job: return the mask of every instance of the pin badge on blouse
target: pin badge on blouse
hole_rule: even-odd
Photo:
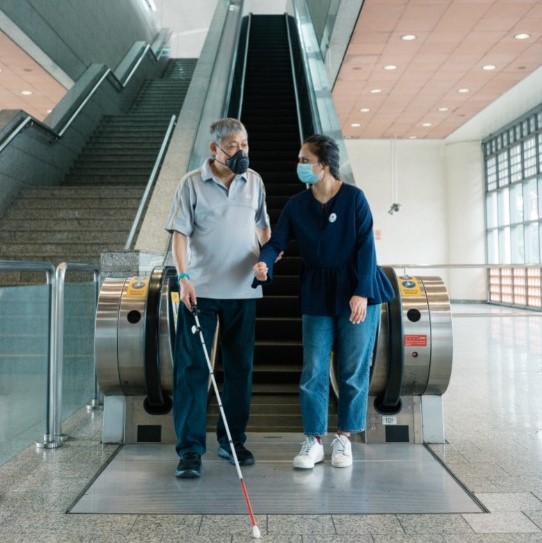
[[[330,223],[332,223],[336,221],[337,217],[338,216],[334,213],[332,213],[330,214],[328,219]]]

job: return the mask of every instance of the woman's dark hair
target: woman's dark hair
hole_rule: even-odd
[[[335,179],[340,179],[339,168],[340,170],[340,164],[339,149],[335,141],[331,137],[321,134],[315,134],[306,138],[303,143],[308,145],[312,153],[316,155],[321,163],[329,166],[331,173]]]

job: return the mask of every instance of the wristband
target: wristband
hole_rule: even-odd
[[[177,278],[180,283],[181,279],[185,278],[189,280],[190,280],[190,277],[188,273],[182,272],[177,275]]]

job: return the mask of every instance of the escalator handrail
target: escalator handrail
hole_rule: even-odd
[[[284,14],[287,34],[288,44],[288,48],[290,60],[290,64],[292,73],[292,77],[297,119],[298,121],[298,128],[299,132],[300,144],[302,144],[304,140],[303,127],[299,100],[299,96],[296,77],[294,56],[293,51],[292,42],[289,25],[288,18],[288,14]]]
[[[404,354],[403,331],[402,313],[401,304],[401,295],[397,277],[393,268],[384,265],[382,269],[392,284],[395,294],[395,298],[388,303],[388,334],[389,354],[386,384],[381,396],[375,400],[375,408],[380,412],[388,414],[395,414],[400,412],[402,406],[401,397],[401,392],[404,369]]]
[[[252,17],[252,13],[249,13],[247,23],[244,51],[243,58],[243,63],[241,77],[240,81],[239,102],[238,106],[237,119],[241,119],[245,86],[245,81],[246,75],[249,46],[250,36]]]
[[[146,411],[152,415],[166,414],[171,410],[172,404],[171,398],[163,392],[161,383],[160,360],[158,348],[159,340],[159,321],[162,287],[165,277],[172,274],[173,267],[157,267],[152,270],[149,279],[144,327],[145,343],[144,368],[146,387],[146,397],[143,404]]]

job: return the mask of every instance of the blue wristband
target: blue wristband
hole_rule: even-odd
[[[190,275],[188,273],[182,272],[184,273],[179,273],[177,276],[178,281],[179,281],[180,283],[181,279],[185,278],[189,280],[190,280]]]

